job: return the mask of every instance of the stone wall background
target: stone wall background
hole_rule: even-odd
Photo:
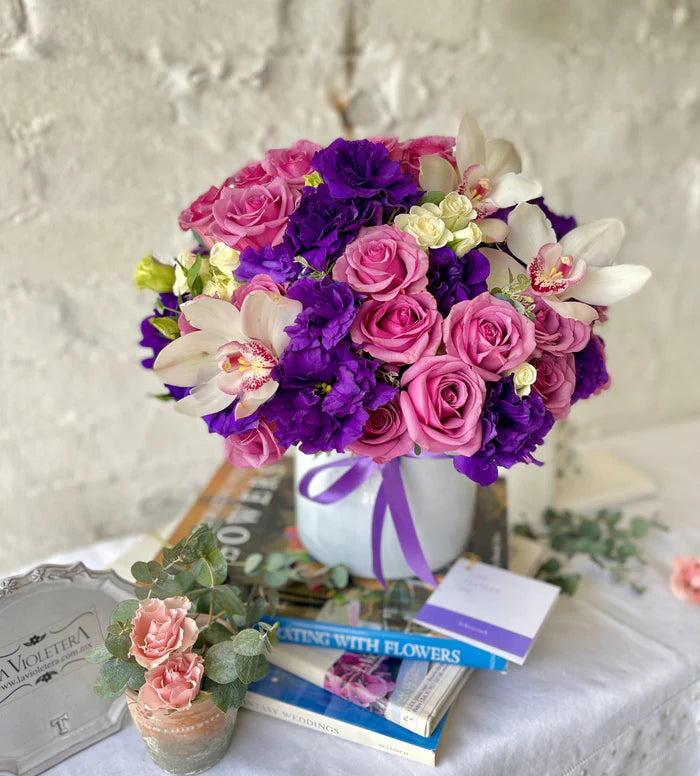
[[[159,388],[153,376],[139,369],[138,324],[151,299],[134,291],[130,280],[136,260],[149,250],[168,257],[187,245],[176,224],[177,212],[200,192],[269,147],[285,146],[304,135],[324,143],[349,130],[356,135],[453,133],[464,109],[476,113],[488,134],[511,138],[522,151],[526,169],[541,178],[551,205],[584,221],[615,214],[628,224],[625,259],[651,266],[655,277],[635,299],[618,304],[606,329],[615,390],[580,407],[573,421],[591,436],[686,418],[700,411],[697,290],[693,282],[700,211],[699,100],[700,5],[694,0],[569,0],[400,0],[258,0],[254,3],[195,0],[0,0],[0,217],[4,303],[1,319],[0,482],[0,572],[51,552],[111,535],[149,530],[176,514],[206,480],[221,457],[221,444],[199,424],[146,396]]]

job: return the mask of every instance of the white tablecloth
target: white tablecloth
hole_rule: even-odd
[[[478,671],[455,704],[443,736],[437,773],[476,776],[700,776],[700,609],[672,598],[666,586],[673,554],[700,554],[697,458],[700,448],[700,420],[628,435],[606,444],[607,448],[656,477],[660,486],[660,517],[673,527],[671,534],[655,536],[648,544],[651,562],[643,578],[650,590],[639,597],[587,565],[585,577],[575,598],[561,597],[524,667],[513,666],[506,675]],[[212,776],[280,774],[435,774],[433,769],[244,710],[239,716],[232,746],[225,760],[210,772]],[[52,776],[151,776],[160,773],[150,761],[132,725],[49,771]],[[76,555],[93,567],[108,565],[123,545],[103,545]]]

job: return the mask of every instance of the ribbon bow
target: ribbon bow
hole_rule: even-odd
[[[377,464],[371,458],[363,456],[353,456],[346,459],[326,463],[310,469],[299,482],[299,491],[305,497],[317,503],[330,504],[340,501],[360,486],[378,470],[383,480],[378,490],[373,510],[371,529],[371,539],[373,572],[382,586],[387,587],[382,572],[381,553],[381,540],[387,505],[389,507],[399,543],[407,563],[418,578],[434,587],[437,583],[429,567],[419,542],[408,502],[400,469],[400,458],[393,459],[384,464]],[[328,469],[341,467],[348,469],[324,491],[313,497],[309,492],[310,485],[317,474]],[[422,451],[421,458],[447,458],[442,454],[433,454]],[[417,457],[412,453],[404,457]]]

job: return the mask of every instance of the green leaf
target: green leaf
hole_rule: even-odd
[[[639,517],[631,518],[630,525],[630,533],[633,538],[641,538],[647,534],[649,527],[649,521],[645,518]]]
[[[197,242],[201,247],[206,249],[208,251],[206,244],[197,232],[193,229],[190,229],[191,233]]]
[[[175,340],[180,336],[180,332],[178,324],[178,319],[173,317],[149,317],[149,323],[161,334],[169,340]]]
[[[445,199],[445,194],[440,191],[434,190],[432,191],[425,192],[420,201],[420,204],[430,203],[438,205]]]
[[[209,588],[200,587],[198,588],[192,589],[187,592],[187,596],[191,602],[195,603],[196,602],[205,596],[209,594]]]
[[[247,656],[252,656],[261,655],[264,649],[263,640],[260,632],[252,627],[239,632],[233,641],[233,647],[236,654]]]
[[[146,563],[142,561],[136,561],[131,567],[131,573],[136,581],[149,586],[153,581],[152,575],[149,571]]]
[[[552,584],[559,586],[565,595],[573,596],[577,591],[580,581],[580,575],[576,574],[569,575],[564,575],[551,577],[546,580]]]
[[[194,288],[195,282],[199,277],[202,262],[201,255],[197,255],[194,262],[187,272],[186,278],[187,284],[191,292],[196,296]]]
[[[200,635],[205,642],[212,645],[225,641],[231,641],[233,634],[224,625],[219,622],[213,622],[211,625],[200,630]]]
[[[245,610],[244,605],[231,586],[227,585],[218,585],[213,588],[214,605],[230,614],[245,615]]]
[[[112,655],[104,644],[98,644],[85,654],[85,659],[87,662],[96,664],[103,663],[111,659]]]
[[[235,668],[239,678],[243,683],[247,684],[261,679],[268,673],[268,662],[263,654],[252,656],[237,654],[235,656]]]
[[[169,393],[161,393],[159,394],[150,394],[151,397],[160,401],[168,402],[171,401],[175,401],[175,397]]]
[[[330,579],[335,587],[339,589],[343,589],[347,587],[349,583],[349,572],[345,566],[339,565],[332,568],[330,575]]]
[[[134,673],[134,667],[139,668],[138,665],[113,658],[102,665],[94,687],[96,694],[105,699],[110,700],[115,700],[123,694],[131,677]]]
[[[140,666],[136,666],[132,671],[132,673],[127,683],[129,688],[137,692],[145,682],[145,668]]]
[[[207,677],[220,684],[226,684],[233,681],[239,677],[235,665],[235,653],[232,641],[223,641],[210,647],[205,654],[204,661],[204,669]]]
[[[238,709],[242,704],[248,687],[238,679],[236,679],[226,684],[219,684],[215,682],[211,682],[211,698],[213,703],[224,713],[230,709]]]
[[[284,568],[287,563],[287,557],[284,553],[276,552],[268,554],[266,561],[266,569],[271,572],[278,571]]]
[[[265,598],[262,596],[258,596],[253,600],[248,602],[246,606],[245,621],[252,624],[258,621],[265,613],[267,606]],[[270,597],[278,592],[274,590],[269,593]]]
[[[263,555],[260,553],[251,553],[246,559],[243,570],[246,575],[253,575],[258,573],[263,561]]]
[[[279,571],[269,571],[265,573],[264,580],[266,586],[273,587],[280,587],[286,584],[289,578],[289,574],[287,572]]]
[[[192,566],[192,573],[196,581],[200,584],[206,587],[211,587],[222,584],[226,579],[228,570],[225,558],[218,548],[214,548]]]
[[[555,558],[551,558],[541,565],[538,573],[552,574],[557,572],[561,567],[561,563]]]
[[[131,645],[131,640],[128,632],[117,635],[108,634],[105,640],[105,646],[112,655],[117,658],[126,659],[128,656],[128,652]]]
[[[130,623],[133,619],[139,606],[139,601],[134,599],[130,599],[120,602],[112,613],[110,621],[111,624],[115,624],[120,622],[125,623]]]
[[[182,584],[175,577],[171,577],[155,583],[152,585],[152,594],[160,598],[165,598],[184,595],[185,591]]]
[[[168,576],[167,572],[164,571],[160,563],[153,560],[147,562],[147,568],[151,575],[154,581],[159,581],[167,578]]]
[[[150,588],[148,587],[144,587],[136,586],[134,589],[135,596],[140,601],[148,597],[149,592]]]
[[[422,451],[418,443],[414,443],[414,449],[413,451],[415,456],[420,456]]]

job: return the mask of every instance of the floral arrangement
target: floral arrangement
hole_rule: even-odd
[[[142,363],[161,379],[179,411],[203,418],[210,431],[224,437],[227,460],[239,467],[273,463],[292,445],[309,454],[333,450],[371,457],[378,465],[419,450],[452,456],[455,468],[482,485],[496,480],[498,466],[535,462],[534,453],[556,420],[567,417],[572,404],[609,387],[604,344],[597,331],[609,305],[637,291],[651,274],[645,267],[615,263],[625,231],[620,220],[604,219],[580,226],[548,209],[538,182],[522,175],[520,157],[510,141],[486,138],[473,117],[464,116],[456,137],[429,136],[400,142],[394,136],[350,141],[339,138],[325,148],[304,139],[289,148],[269,150],[261,161],[249,163],[218,186],[212,186],[180,214],[179,225],[198,241],[171,264],[146,256],[137,267],[136,283],[159,293],[154,312],[142,322],[142,344],[154,352]]]
[[[277,641],[276,628],[258,620],[265,613],[266,601],[257,596],[242,603],[239,589],[226,583],[227,566],[211,527],[201,525],[176,545],[163,551],[163,564],[153,561],[135,563],[130,570],[136,581],[135,598],[121,602],[114,610],[104,643],[93,648],[86,656],[89,661],[102,664],[95,685],[96,694],[112,701],[126,692],[138,693],[138,705],[150,712],[183,712],[208,696],[222,712],[241,706],[249,683],[262,678],[269,670],[265,655]]]

